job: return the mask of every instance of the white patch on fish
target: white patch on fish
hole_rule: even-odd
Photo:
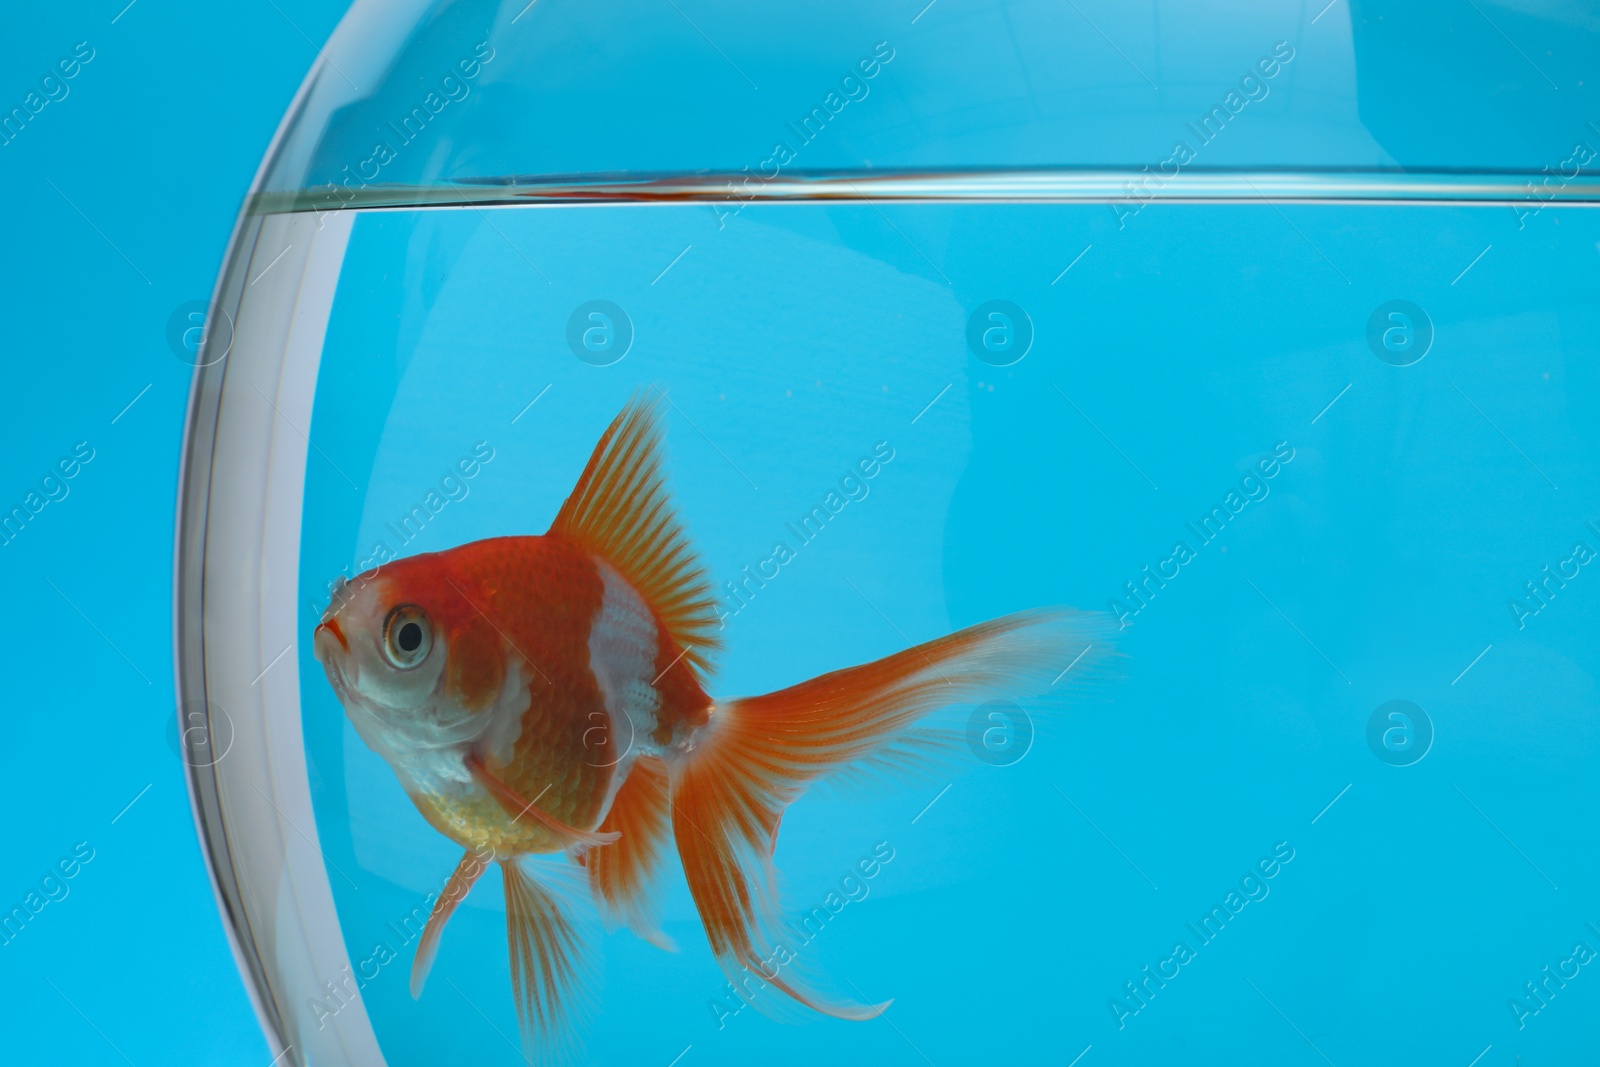
[[[600,812],[601,820],[609,811],[614,798],[639,754],[656,754],[651,736],[657,728],[661,698],[653,683],[658,673],[655,666],[660,647],[660,635],[654,616],[642,598],[615,569],[599,557],[593,557],[604,586],[601,607],[593,623],[588,640],[590,667],[600,689],[609,724],[595,724],[613,731],[609,741],[626,749],[615,766]]]
[[[391,765],[406,790],[459,798],[465,795],[487,795],[465,766],[466,757],[475,750],[494,763],[511,761],[524,717],[532,703],[531,673],[520,654],[508,645],[504,649],[506,667],[499,691],[489,708],[470,712],[454,702],[436,698],[420,708],[394,709],[381,704],[349,685],[338,666],[336,688],[356,730],[365,742]]]

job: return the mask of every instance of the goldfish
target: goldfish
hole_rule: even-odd
[[[724,644],[715,598],[666,488],[658,398],[633,397],[601,435],[575,486],[544,535],[500,536],[390,561],[339,584],[313,633],[314,653],[357,735],[388,764],[424,821],[467,851],[433,904],[413,958],[410,993],[419,998],[450,915],[491,863],[499,867],[504,888],[512,992],[525,1040],[566,1032],[584,950],[570,901],[520,861],[545,853],[568,858],[606,919],[667,948],[652,906],[668,855],[675,851],[713,955],[730,980],[751,970],[795,1004],[842,1019],[870,1019],[888,1007],[836,996],[792,965],[779,932],[773,856],[784,811],[816,780],[851,769],[901,768],[960,744],[959,735],[918,726],[939,708],[1043,689],[1043,682],[1085,642],[1103,642],[1088,614],[1037,608],[981,623],[863,664],[839,669],[765,695],[729,699],[710,696],[713,658]]]

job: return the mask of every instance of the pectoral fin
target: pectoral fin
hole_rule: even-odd
[[[419,998],[437,952],[442,931],[455,909],[487,866],[486,858],[469,849],[465,854],[435,901],[416,950],[410,977],[410,992],[414,1000]]]
[[[466,767],[476,781],[486,789],[515,820],[528,818],[544,828],[558,838],[564,849],[583,850],[613,843],[619,839],[620,834],[613,832],[600,833],[583,831],[568,825],[545,812],[536,806],[537,797],[531,799],[525,798],[486,768],[480,756],[472,755],[465,760]]]

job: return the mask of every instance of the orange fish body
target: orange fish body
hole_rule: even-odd
[[[494,538],[392,562],[340,585],[315,634],[315,651],[357,732],[391,767],[427,822],[468,851],[437,900],[413,961],[412,995],[419,995],[448,916],[492,858],[504,874],[514,990],[524,1031],[542,1037],[562,1029],[582,947],[560,900],[516,863],[522,854],[569,852],[583,867],[600,908],[658,944],[650,886],[672,839],[716,957],[729,976],[774,958],[777,913],[770,861],[782,812],[812,780],[852,763],[920,754],[932,743],[911,727],[935,708],[1013,690],[1063,658],[1067,615],[1040,611],[994,620],[859,667],[837,671],[766,696],[715,703],[703,687],[719,630],[710,588],[669,505],[659,466],[656,409],[635,400],[607,428],[572,494],[545,535]],[[767,980],[801,1004],[845,1018],[871,1017],[884,1007],[829,1000],[789,972]]]
[[[376,581],[402,590],[407,601],[428,605],[433,628],[451,648],[446,689],[455,702],[486,717],[513,712],[516,724],[480,747],[485,773],[520,797],[535,798],[540,811],[577,830],[597,829],[638,758],[660,757],[665,748],[707,722],[711,704],[674,641],[636,591],[600,558],[559,534],[495,538],[391,563]],[[410,796],[433,827],[467,848],[502,855],[560,852],[572,846],[569,839],[501,802],[490,789],[475,783],[461,791],[420,785]]]

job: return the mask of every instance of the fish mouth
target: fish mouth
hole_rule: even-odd
[[[315,627],[313,641],[314,657],[322,664],[329,683],[341,705],[348,706],[352,693],[341,665],[341,660],[350,656],[349,644],[336,620],[331,618]]]
[[[341,706],[348,706],[350,693],[342,671],[336,663],[330,659],[324,661],[325,674]]]
[[[350,651],[348,642],[340,627],[336,618],[330,618],[316,626],[314,633],[314,646],[321,633],[326,630],[336,639],[347,655]]]

